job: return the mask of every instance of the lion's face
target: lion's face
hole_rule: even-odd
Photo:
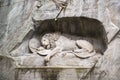
[[[46,38],[42,38],[41,41],[43,47],[47,49],[50,48],[50,41]]]

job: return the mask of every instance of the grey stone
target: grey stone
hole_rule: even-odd
[[[0,55],[0,80],[15,80],[15,76],[14,78],[15,72],[15,67],[14,60],[11,58]]]
[[[88,80],[118,80],[120,79],[120,75],[119,71],[120,65],[119,61],[120,57],[119,52],[120,54],[120,44],[119,46],[120,33],[118,33],[120,26],[120,1],[118,0],[71,0],[74,1],[70,3],[67,8],[65,12],[60,12],[62,13],[58,16],[60,17],[73,16],[84,16],[92,18],[94,18],[101,21],[104,24],[106,31],[108,34],[109,43],[107,51],[105,53],[99,60],[93,71],[90,74],[90,76],[88,76]],[[26,40],[23,38],[25,38],[31,30],[33,26],[31,18],[32,17],[37,20],[41,20],[53,18],[57,18],[56,17],[60,10],[56,8],[55,4],[51,1],[53,0],[1,0],[0,3],[0,54],[7,56],[8,55],[22,43]],[[12,76],[11,72],[13,69],[13,67],[8,67],[12,64],[8,64],[12,61],[7,58],[2,59],[4,60],[0,60],[0,70],[0,80],[14,80],[13,76]],[[40,8],[36,7],[39,6],[40,6]],[[63,63],[61,62],[61,64],[65,64]],[[33,78],[32,76],[29,78]],[[53,64],[57,64],[57,61],[56,63]],[[24,79],[23,80],[26,78],[24,77],[23,76]],[[28,73],[30,72],[29,70]]]

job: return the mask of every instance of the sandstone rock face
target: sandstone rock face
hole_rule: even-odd
[[[108,39],[109,41],[108,48],[103,56],[101,57],[96,65],[95,69],[91,72],[90,77],[87,79],[96,80],[118,80],[120,79],[120,75],[119,71],[120,65],[119,60],[120,62],[120,42],[119,44],[120,38],[120,33],[118,32],[120,27],[120,4],[119,0],[71,0],[71,4],[70,2],[67,7],[65,12],[60,12],[62,13],[58,16],[60,17],[75,16],[84,16],[92,18],[94,18],[100,21],[104,24],[106,31],[108,34]],[[33,30],[33,25],[32,18],[34,18],[36,20],[43,20],[47,19],[56,18],[56,17],[60,10],[56,8],[55,4],[51,1],[53,0],[1,0],[0,3],[0,54],[6,56],[10,54],[10,52],[17,48],[22,43],[30,38],[29,35],[31,35]],[[0,65],[6,64],[4,62],[2,63],[0,59]],[[2,67],[0,67],[1,71],[4,73]],[[3,75],[3,74],[0,74],[0,76]],[[26,41],[26,45],[28,44]],[[6,78],[2,79],[5,80],[5,79]]]

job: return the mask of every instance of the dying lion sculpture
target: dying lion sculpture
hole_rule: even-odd
[[[53,19],[40,20],[36,20],[32,18],[32,19],[34,23],[35,32],[40,35],[43,34],[50,32],[59,32],[72,35],[75,35],[87,38],[91,38],[92,39],[86,41],[91,41],[91,42],[95,48],[96,52],[103,54],[104,52],[107,48],[108,41],[107,36],[107,34],[104,27],[102,23],[96,19],[84,17],[82,16],[80,17],[66,17],[58,18],[57,20]]]
[[[92,44],[89,42],[85,40],[73,40],[69,39],[66,37],[62,35],[60,35],[58,39],[58,40],[55,41],[55,48],[52,49],[45,58],[45,61],[49,61],[51,57],[58,53],[65,51],[70,51],[78,57],[83,58],[88,58],[94,55],[95,55],[96,52],[95,51]],[[49,44],[49,40],[47,38],[43,38],[42,42],[43,41],[42,43],[45,43],[47,40]]]
[[[88,58],[94,55],[95,55],[96,52],[95,51],[93,45],[89,42],[85,40],[72,40],[69,38],[59,33],[47,33],[49,34],[45,34],[41,39],[41,46],[38,48],[37,48],[35,52],[39,54],[40,55],[48,55],[45,57],[45,61],[49,61],[51,57],[58,53],[65,51],[70,51],[78,57],[81,58]]]

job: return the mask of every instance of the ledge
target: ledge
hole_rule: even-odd
[[[19,69],[90,69],[92,67],[87,67],[75,66],[42,66],[38,67],[28,66],[18,66],[14,68]]]

